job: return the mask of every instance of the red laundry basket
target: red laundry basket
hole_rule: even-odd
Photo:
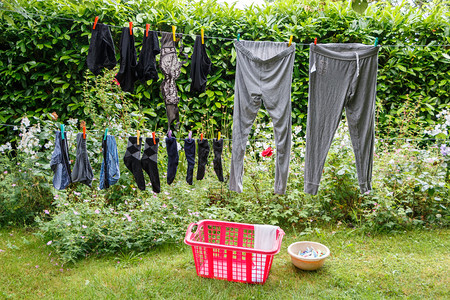
[[[271,267],[274,255],[280,251],[282,239],[285,233],[282,229],[278,228],[276,234],[276,238],[273,242],[273,246],[271,250],[262,250],[253,248],[254,244],[254,225],[250,224],[208,220],[203,220],[196,223],[191,223],[187,230],[184,242],[188,245],[192,246],[192,249],[198,276],[221,279],[232,281],[259,284],[265,283]],[[196,232],[192,232],[193,226],[197,226]]]

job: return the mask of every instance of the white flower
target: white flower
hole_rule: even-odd
[[[21,123],[22,124],[26,126],[24,127],[28,127],[30,125],[30,121],[29,120],[26,116],[22,118]]]

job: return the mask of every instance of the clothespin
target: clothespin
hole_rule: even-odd
[[[172,130],[169,130],[168,135],[169,138],[173,137],[172,136]]]
[[[289,40],[288,47],[290,47],[292,43],[293,39],[293,35],[291,35]]]
[[[188,137],[190,141],[192,138],[192,131],[189,131]]]
[[[240,33],[238,33],[237,37],[237,41],[241,40],[240,39]]]
[[[203,133],[201,133],[201,142],[203,139]]]
[[[93,29],[95,30],[97,23],[99,19],[98,15],[97,17],[96,15],[94,22]]]
[[[175,35],[176,31],[176,26],[174,26],[172,25],[173,40],[175,43],[176,41],[176,33]]]
[[[314,45],[317,45],[317,38],[315,38],[314,41]]]
[[[133,22],[129,22],[129,25],[130,35],[133,35],[132,26],[133,28]]]
[[[106,140],[107,135],[108,131],[108,128],[106,128],[104,136],[104,140]]]
[[[155,132],[152,132],[153,141],[154,145],[156,145],[155,134]]]
[[[86,126],[83,126],[83,139],[86,139]]]
[[[219,130],[218,135],[218,140],[220,140],[221,136],[221,132]]]
[[[146,37],[148,37],[148,33],[150,25],[151,24],[146,24]]]
[[[139,145],[140,136],[140,132],[138,129],[137,134],[137,145]]]
[[[377,47],[378,43],[378,37],[376,37],[374,45],[374,47]]]
[[[201,36],[202,44],[204,44],[204,30],[205,29],[201,28]]]
[[[61,129],[61,137],[63,141],[64,139],[64,125],[62,124],[60,125]]]

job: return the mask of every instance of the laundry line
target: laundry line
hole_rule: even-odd
[[[14,10],[4,9],[0,9],[0,11],[4,11],[9,12],[20,14],[25,17],[32,15],[38,17],[52,19],[57,19],[62,20],[82,23],[86,23],[86,20],[74,19],[56,16],[51,16],[33,13],[25,11],[22,12]],[[450,44],[423,45],[383,45],[377,45],[380,47],[402,47],[406,48],[413,47],[450,47]],[[213,39],[225,40],[234,41],[237,39],[235,38],[220,37],[210,36],[204,35],[204,38]],[[193,38],[200,35],[180,33],[175,33],[183,36],[189,36]],[[120,26],[107,24],[103,24],[103,25],[114,28],[124,28],[124,26]],[[303,46],[310,46],[312,42],[310,43],[295,43],[296,45]],[[133,26],[133,29],[138,29],[144,31],[147,29],[137,26]],[[160,31],[154,31],[161,33],[168,33],[173,34],[172,32]],[[92,24],[94,22],[88,22]]]

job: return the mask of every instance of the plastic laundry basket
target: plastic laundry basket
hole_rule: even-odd
[[[192,247],[197,274],[203,277],[221,279],[231,281],[262,284],[266,281],[273,261],[273,256],[280,251],[281,243],[285,232],[278,227],[272,249],[267,251],[253,248],[254,244],[254,225],[249,224],[208,220],[203,220],[196,223],[191,223],[187,230],[184,242]],[[193,226],[197,226],[196,232],[192,232]]]

